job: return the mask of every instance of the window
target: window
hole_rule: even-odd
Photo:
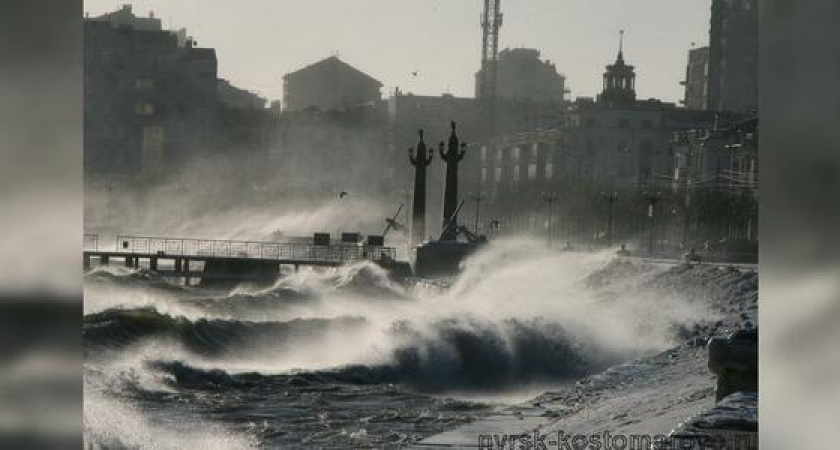
[[[617,148],[617,152],[621,154],[627,155],[631,154],[632,150],[630,146],[627,142],[622,140],[618,142]]]
[[[150,90],[154,89],[155,85],[155,81],[151,79],[145,78],[138,78],[135,83],[135,90]]]
[[[487,157],[487,148],[486,146],[482,146],[481,151],[481,161],[484,162],[486,161]]]
[[[554,170],[554,168],[553,163],[550,162],[546,164],[545,169],[545,178],[548,180],[553,178]]]
[[[539,149],[539,145],[538,143],[534,143],[532,146],[532,157],[535,161],[538,157]]]
[[[142,128],[142,158],[144,166],[159,166],[163,161],[164,137],[164,131],[162,126],[147,126]]]
[[[495,182],[500,182],[502,178],[502,168],[500,167],[496,167],[494,173],[494,178]]]
[[[531,180],[535,180],[536,178],[537,171],[537,167],[536,163],[530,163],[528,167],[528,179]]]
[[[518,165],[514,165],[513,167],[513,171],[511,181],[511,191],[513,192],[517,192],[518,190],[518,186],[520,179],[520,166]]]
[[[511,157],[513,161],[519,161],[520,157],[521,149],[518,147],[514,147],[511,152]]]
[[[140,103],[136,105],[135,111],[137,115],[153,115],[154,113],[154,107],[155,106],[150,103]]]
[[[487,181],[487,168],[482,168],[481,171],[481,182],[484,183]]]

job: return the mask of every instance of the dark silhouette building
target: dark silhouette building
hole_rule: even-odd
[[[124,4],[119,10],[113,12],[100,15],[96,19],[102,21],[106,21],[117,27],[127,27],[138,30],[153,31],[158,31],[162,30],[162,24],[160,19],[155,17],[154,13],[150,12],[148,17],[142,17],[136,16],[133,12],[132,5],[128,4]]]
[[[227,80],[223,79],[219,79],[217,85],[217,94],[220,103],[225,106],[238,109],[250,109],[261,110],[266,108],[266,99],[254,93],[244,89],[239,88],[233,85]]]
[[[565,77],[557,72],[555,65],[549,61],[542,61],[539,50],[523,48],[501,50],[496,64],[497,78],[496,96],[500,99],[537,101],[541,102],[550,101],[560,102],[565,98]],[[476,75],[476,97],[480,97],[481,82],[483,75],[481,69]]]
[[[172,31],[162,29],[160,21],[151,14],[146,18],[135,16],[128,5],[117,11],[84,20],[84,158],[86,174],[123,180],[162,176],[180,172],[195,161],[206,163],[215,158],[226,158],[243,166],[264,167],[276,138],[278,114],[265,107],[266,100],[217,77],[217,59],[214,49],[197,47],[195,41],[186,35],[186,30]],[[257,174],[253,170],[248,173],[252,180]]]
[[[708,108],[719,111],[734,111],[747,113],[758,112],[758,0],[713,0],[711,10],[711,19],[709,53]]]
[[[215,50],[196,47],[191,40],[180,46],[177,34],[160,29],[160,20],[135,18],[128,6],[117,12],[84,20],[84,86],[85,170],[89,173],[133,174],[159,171],[165,166],[179,163],[213,143],[209,126],[216,116],[217,64]]]
[[[284,75],[283,80],[284,99],[283,106],[285,111],[298,111],[310,108],[316,108],[324,111],[343,109],[381,100],[381,91],[382,83],[370,76],[333,56],[317,62],[294,72]]]
[[[700,110],[704,110],[709,109],[708,80],[709,72],[709,57],[710,51],[708,46],[689,50],[686,72],[686,78],[682,83],[685,87],[685,95],[683,103],[686,108]]]

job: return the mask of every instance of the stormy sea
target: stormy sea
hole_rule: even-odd
[[[393,282],[379,266],[368,263],[332,269],[315,269],[284,273],[272,287],[241,286],[223,290],[180,285],[148,271],[113,266],[96,268],[85,277],[85,392],[84,423],[85,447],[99,449],[170,448],[221,449],[244,448],[399,448],[490,415],[512,403],[520,402],[634,359],[654,355],[685,340],[700,323],[714,323],[723,313],[708,299],[707,290],[675,283],[669,266],[617,262],[614,253],[550,252],[540,242],[512,240],[495,242],[469,259],[458,278]]]

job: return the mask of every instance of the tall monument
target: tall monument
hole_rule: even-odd
[[[451,220],[457,224],[457,217],[454,217],[458,204],[458,164],[464,157],[465,153],[466,143],[460,142],[456,132],[456,122],[452,121],[451,126],[452,131],[449,138],[447,151],[444,153],[444,143],[440,141],[439,150],[441,158],[447,165],[446,173],[443,216],[443,228],[446,230],[442,236],[442,240],[455,240],[457,237],[457,232],[454,227],[447,227],[447,223]]]
[[[413,195],[411,236],[412,245],[420,243],[425,239],[426,186],[426,168],[431,162],[433,158],[433,152],[432,148],[427,149],[424,139],[424,130],[418,130],[419,140],[415,148],[409,148],[409,158],[410,162],[415,168],[414,190]]]

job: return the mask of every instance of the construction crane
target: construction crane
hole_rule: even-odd
[[[499,34],[503,19],[500,4],[501,0],[484,0],[484,9],[481,20],[482,36],[481,72],[477,94],[482,106],[483,119],[486,129],[488,138],[494,136],[496,129],[496,106],[498,71],[498,54]]]

